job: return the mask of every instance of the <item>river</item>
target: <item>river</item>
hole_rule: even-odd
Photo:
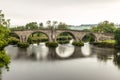
[[[72,46],[71,44],[61,45],[60,45],[55,49],[50,49],[46,47],[44,43],[42,43],[38,45],[34,44],[29,46],[30,47],[26,49],[22,49],[12,45],[7,46],[5,49],[9,56],[10,55],[11,56],[10,71],[7,72],[7,71],[3,69],[2,78],[2,80],[120,80],[120,53],[113,49],[107,48],[100,48],[93,46],[88,43],[84,43],[86,44],[81,48]]]

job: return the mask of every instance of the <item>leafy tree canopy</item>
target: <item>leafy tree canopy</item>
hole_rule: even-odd
[[[96,32],[109,33],[113,33],[114,32],[116,28],[115,29],[114,23],[107,21],[102,21],[104,22],[100,22],[97,26],[92,28],[91,31]]]

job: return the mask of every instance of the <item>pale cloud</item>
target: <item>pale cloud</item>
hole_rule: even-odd
[[[54,20],[61,21],[65,22],[69,24],[73,24],[78,25],[84,23],[97,23],[101,21],[106,20],[112,21],[116,23],[120,23],[120,10],[119,12],[120,4],[120,0],[0,0],[0,9],[2,9],[6,15],[6,17],[11,19],[11,24],[14,25],[21,25],[26,23],[30,21],[44,22],[48,20]]]

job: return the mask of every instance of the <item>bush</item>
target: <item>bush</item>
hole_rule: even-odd
[[[48,38],[44,37],[40,38],[42,37],[30,37],[28,40],[28,41],[30,44],[34,43],[47,42],[48,40]]]
[[[80,47],[85,45],[84,44],[84,43],[80,41],[81,42],[76,42],[75,40],[72,44],[72,45]]]
[[[6,67],[6,69],[9,69],[8,65],[10,62],[10,58],[7,54],[6,56],[6,52],[3,50],[1,51],[0,52],[0,68]]]
[[[25,48],[29,47],[29,43],[25,42],[20,42],[16,45],[21,48]]]
[[[48,47],[55,48],[59,45],[58,44],[57,42],[46,42],[46,46]]]
[[[71,40],[73,38],[70,36],[60,36],[56,39],[59,40]]]
[[[19,41],[20,40],[14,37],[10,37],[9,39],[8,37],[8,42],[9,44],[14,45],[18,43]]]
[[[4,40],[0,40],[0,50],[3,50],[5,46],[6,47],[8,44],[8,42]]]
[[[114,34],[115,39],[116,41],[116,45],[119,46],[120,46],[120,28],[117,28]]]

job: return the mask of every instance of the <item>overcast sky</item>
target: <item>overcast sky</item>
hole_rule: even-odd
[[[120,23],[120,0],[0,0],[0,9],[5,13],[6,17],[11,19],[11,25],[23,25],[29,22],[36,22],[34,21],[41,22],[45,22],[48,20],[65,22],[65,23],[73,25],[88,24],[95,24],[105,20],[116,23]]]

